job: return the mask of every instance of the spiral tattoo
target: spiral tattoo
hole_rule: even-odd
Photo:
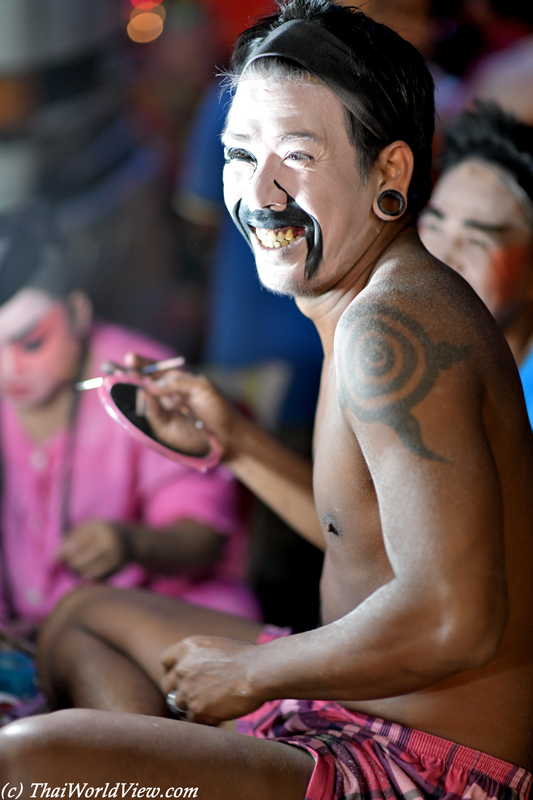
[[[458,346],[448,342],[434,343],[421,325],[408,314],[391,306],[377,303],[349,309],[350,328],[340,348],[340,367],[342,379],[341,405],[350,409],[364,422],[380,421],[392,428],[397,434],[405,447],[417,455],[432,460],[446,462],[444,458],[427,448],[423,441],[419,422],[410,412],[433,388],[440,370],[448,369],[454,364],[465,359],[470,351],[470,346]]]

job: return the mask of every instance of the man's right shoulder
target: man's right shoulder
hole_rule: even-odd
[[[505,340],[491,314],[467,282],[457,273],[431,256],[427,253],[428,259],[414,259],[402,264],[393,263],[384,265],[361,292],[354,298],[343,314],[339,322],[339,329],[352,324],[352,320],[383,313],[391,319],[395,318],[413,329],[421,329],[435,341],[448,340],[458,344],[490,343],[491,346],[506,347]]]
[[[520,402],[521,392],[517,369],[506,340],[489,311],[460,276],[448,270],[438,271],[409,283],[404,272],[399,280],[372,281],[350,304],[343,314],[337,327],[335,342],[335,361],[340,386],[344,386],[349,376],[352,383],[357,380],[358,406],[361,418],[374,418],[386,408],[405,411],[416,406],[438,386],[440,395],[443,385],[454,385],[453,394],[483,404],[486,397],[498,395],[501,405],[512,407]]]

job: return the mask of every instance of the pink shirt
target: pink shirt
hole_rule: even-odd
[[[92,518],[126,522],[139,520],[156,529],[186,518],[205,523],[228,537],[224,554],[214,573],[201,580],[185,576],[168,577],[148,575],[140,566],[130,565],[108,580],[111,584],[123,587],[146,586],[158,591],[232,613],[257,619],[258,610],[253,597],[242,581],[246,544],[246,536],[241,517],[240,488],[227,469],[218,467],[204,474],[175,464],[139,444],[108,415],[95,391],[81,393],[74,435],[68,513],[70,527]],[[83,581],[54,559],[61,540],[62,497],[65,493],[64,469],[70,434],[65,427],[41,445],[30,440],[9,402],[3,400],[0,404],[0,424],[3,465],[3,479],[1,523],[3,549],[16,613],[23,620],[34,623],[41,622],[62,596]],[[153,359],[169,358],[172,352],[140,334],[115,326],[99,323],[94,326],[90,341],[90,378],[100,374],[99,364],[105,360],[122,362],[125,352],[134,351]],[[6,617],[5,590],[1,585],[0,620]]]

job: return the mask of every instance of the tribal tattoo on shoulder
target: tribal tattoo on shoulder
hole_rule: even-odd
[[[467,358],[471,346],[459,346],[448,342],[434,343],[421,325],[410,315],[392,306],[375,303],[349,309],[344,323],[346,327],[339,342],[340,366],[342,382],[340,400],[342,407],[351,409],[359,419],[365,422],[380,421],[394,430],[406,448],[420,457],[436,461],[447,462],[444,458],[429,449],[424,443],[419,422],[411,411],[432,389],[440,372]]]

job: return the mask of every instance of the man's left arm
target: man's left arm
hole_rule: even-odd
[[[407,314],[399,311],[396,321],[390,318],[390,306],[383,320],[365,329],[366,344],[360,348],[360,320],[356,316],[338,338],[338,375],[344,416],[358,440],[375,485],[385,548],[394,576],[346,616],[319,629],[257,647],[236,646],[235,666],[223,668],[209,709],[208,673],[216,669],[205,640],[185,640],[177,650],[179,684],[186,704],[208,713],[218,708],[229,714],[233,693],[238,714],[256,707],[264,700],[282,697],[364,700],[395,696],[423,689],[461,671],[481,667],[494,656],[505,628],[507,611],[503,545],[503,513],[499,477],[482,419],[483,386],[475,366],[475,356],[466,345],[433,341],[417,322],[410,323],[411,346],[418,347],[411,333],[423,336],[423,348],[404,347],[410,363],[387,363],[400,357],[398,349],[384,347],[399,340],[398,329],[406,326]],[[400,380],[381,381],[386,366],[395,368]],[[409,392],[400,386],[406,369],[411,370]]]

